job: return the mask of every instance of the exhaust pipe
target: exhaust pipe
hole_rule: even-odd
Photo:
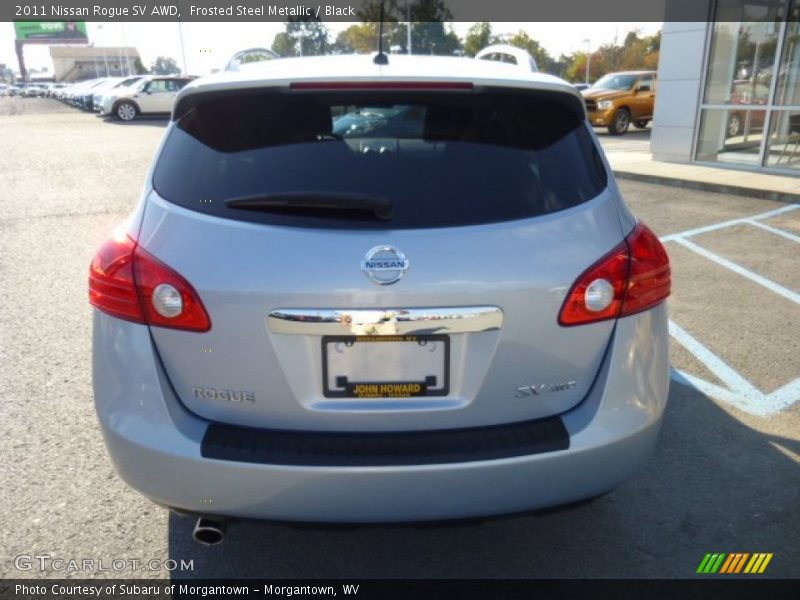
[[[227,524],[225,521],[207,517],[201,517],[197,519],[192,535],[193,539],[198,543],[203,545],[210,546],[221,544],[225,540]]]

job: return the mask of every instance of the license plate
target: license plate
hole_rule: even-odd
[[[323,395],[329,398],[400,398],[426,396],[443,396],[449,394],[449,335],[400,335],[396,336],[322,336]]]

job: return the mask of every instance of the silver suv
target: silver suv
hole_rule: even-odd
[[[198,515],[331,522],[375,522],[433,520],[517,512],[603,495],[633,474],[653,451],[668,393],[667,297],[671,289],[668,257],[655,235],[628,212],[589,124],[580,94],[565,81],[494,62],[454,58],[391,57],[388,66],[375,65],[368,56],[272,60],[248,72],[221,74],[193,82],[180,92],[140,202],[130,219],[100,248],[90,267],[89,292],[94,311],[94,388],[96,408],[110,455],[124,481],[159,504]]]

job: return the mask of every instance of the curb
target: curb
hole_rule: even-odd
[[[707,182],[687,180],[672,177],[613,170],[616,178],[648,183],[666,185],[694,190],[763,199],[792,204],[800,203],[800,194],[794,193],[780,192],[758,188],[752,188]]]

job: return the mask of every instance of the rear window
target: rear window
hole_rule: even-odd
[[[606,175],[595,145],[570,97],[559,93],[516,93],[485,88],[467,92],[300,92],[283,89],[241,93],[221,93],[198,96],[172,127],[154,170],[154,189],[165,199],[186,208],[227,218],[291,226],[396,229],[458,226],[528,218],[569,208],[595,197],[606,187]],[[353,210],[352,201],[337,205],[338,199],[376,198],[392,207],[378,218],[368,210]],[[226,205],[243,199],[256,201],[246,209]],[[319,206],[307,201],[317,197],[327,200]],[[258,206],[259,198],[269,198],[269,206]],[[284,206],[274,198],[290,199]],[[298,206],[293,199],[305,199]]]

